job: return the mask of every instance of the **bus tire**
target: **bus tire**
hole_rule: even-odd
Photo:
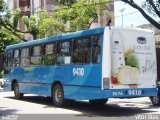
[[[19,87],[18,82],[16,82],[14,83],[14,87],[13,91],[14,89],[14,94],[16,99],[22,99],[23,97],[23,93],[19,93]]]
[[[53,92],[52,95],[53,93],[52,97],[54,105],[58,107],[61,107],[65,105],[65,101],[66,101],[64,98],[64,93],[62,85],[58,84],[56,84],[53,88]]]
[[[89,103],[92,105],[97,105],[95,106],[101,105],[99,106],[104,105],[105,105],[108,100],[109,99],[100,99],[96,100],[89,100]]]
[[[151,96],[150,98],[153,106],[160,106],[160,94],[159,92],[157,96]]]

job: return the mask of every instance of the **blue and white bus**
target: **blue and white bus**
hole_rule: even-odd
[[[156,60],[154,36],[152,32],[147,30],[137,29],[109,27],[105,27],[101,28],[75,32],[31,41],[8,46],[7,45],[6,52],[5,72],[4,85],[4,91],[14,91],[15,98],[19,99],[23,97],[24,94],[36,94],[38,95],[52,97],[53,103],[57,106],[61,106],[65,104],[66,100],[88,100],[92,104],[105,104],[109,98],[124,98],[133,97],[152,96],[156,96],[157,94],[156,80],[157,76]]]

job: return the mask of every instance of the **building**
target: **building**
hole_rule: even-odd
[[[107,13],[106,15],[107,12],[113,16],[114,16],[114,2],[111,2],[111,4],[109,8],[103,9],[99,15],[98,19],[93,22],[91,26],[91,28],[96,28],[100,27],[105,26],[110,18],[111,17],[108,17]],[[113,18],[112,21],[111,25],[114,26],[115,23]]]
[[[14,14],[14,11],[18,8],[20,8],[22,12],[22,15],[24,15],[28,16],[33,15],[39,10],[45,9],[46,10],[50,10],[53,4],[53,2],[52,2],[53,0],[7,0],[7,3],[9,7],[11,15],[12,14]],[[22,20],[23,19],[20,19],[18,29],[20,29],[22,31],[26,31],[27,29]],[[29,40],[33,39],[31,35],[27,34],[23,37],[28,40]]]
[[[20,8],[22,12],[22,15],[26,15],[28,16],[33,15],[38,11],[43,9],[46,10],[53,10],[55,5],[56,5],[58,4],[52,1],[54,0],[7,0],[7,3],[9,7],[11,15],[12,14],[13,14],[15,10],[15,9]],[[105,26],[107,22],[110,19],[107,16],[107,14],[101,14],[102,13],[107,11],[108,12],[112,14],[114,14],[114,2],[111,2],[111,4],[110,8],[103,10],[102,10],[97,20],[95,20],[93,24],[92,23],[91,28],[95,28]],[[22,31],[26,31],[27,29],[24,24],[22,20],[23,19],[20,19],[18,29],[20,29]],[[31,40],[32,39],[31,35],[25,35],[24,38],[28,40]],[[114,20],[112,20],[112,25],[114,25]]]

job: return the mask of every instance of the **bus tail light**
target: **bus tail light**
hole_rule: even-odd
[[[109,84],[110,78],[103,78],[103,89],[109,89]]]

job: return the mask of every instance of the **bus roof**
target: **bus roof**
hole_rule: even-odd
[[[55,41],[63,40],[68,39],[80,37],[90,35],[99,34],[104,32],[104,27],[101,28],[93,29],[92,29],[80,31],[69,33],[64,34],[55,36],[48,37],[39,39],[26,42],[16,44],[7,46],[6,49],[6,50],[19,48],[21,47],[25,47],[35,45],[46,43],[52,42]]]

